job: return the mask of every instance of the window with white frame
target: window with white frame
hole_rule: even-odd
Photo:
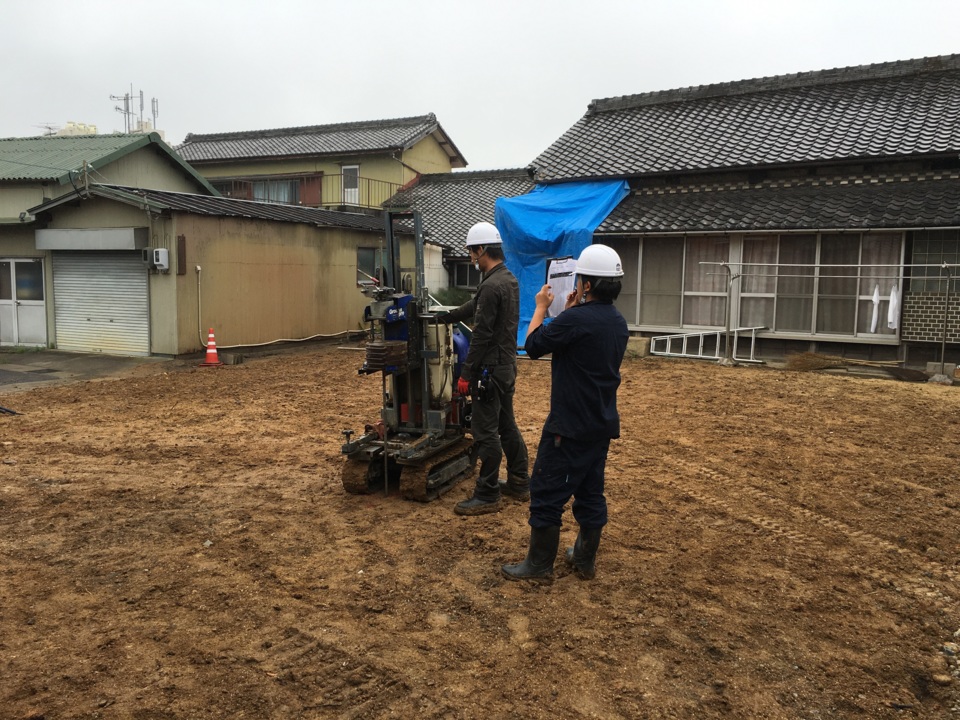
[[[764,327],[776,332],[834,335],[894,334],[893,330],[873,318],[886,317],[891,290],[899,283],[902,241],[899,233],[839,234],[804,234],[773,236],[748,236],[743,240],[739,322],[741,327]]]
[[[721,236],[655,237],[611,242],[622,258],[625,270],[623,291],[616,304],[629,323],[654,328],[682,328],[725,327],[728,274],[718,263],[729,262],[732,269],[740,271],[731,294],[731,327],[760,327],[772,332],[809,335],[852,336],[888,335],[897,333],[877,318],[885,318],[892,289],[900,286],[903,239],[900,233],[848,233],[753,234],[734,238],[733,242]],[[947,251],[926,238],[922,250],[928,256],[947,257]],[[952,249],[960,252],[960,241]]]
[[[945,292],[948,274],[942,265],[954,266],[960,263],[960,230],[951,229],[949,230],[929,230],[917,231],[912,234],[912,251],[911,262],[914,266],[911,270],[910,288],[911,292]],[[950,272],[951,276],[955,277],[959,274],[955,266]],[[956,285],[950,288],[951,293],[956,291]]]

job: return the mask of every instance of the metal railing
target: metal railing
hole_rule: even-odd
[[[651,338],[650,350],[651,354],[672,357],[682,357],[686,358],[720,360],[724,357],[722,353],[723,345],[722,339],[726,332],[725,330],[717,330],[657,336]],[[731,357],[735,362],[752,363],[763,363],[755,356],[757,331],[767,329],[761,325],[760,327],[737,328],[730,331],[732,335]],[[747,358],[738,356],[740,335],[750,333],[750,352]],[[658,349],[658,343],[662,343],[662,348]]]
[[[345,184],[343,174],[323,174],[298,176],[273,176],[261,178],[232,178],[213,181],[214,185],[225,197],[308,207],[380,209],[383,203],[400,189],[401,184],[370,178],[350,176]]]
[[[378,208],[401,188],[401,184],[369,178],[348,176],[349,182],[344,183],[344,175],[330,175],[326,174],[322,176],[320,206],[332,208],[347,207]]]

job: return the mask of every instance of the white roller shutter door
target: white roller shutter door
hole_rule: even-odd
[[[82,352],[100,352],[125,355],[150,355],[149,328],[148,274],[139,252],[75,252],[53,251],[52,256],[57,349]]]

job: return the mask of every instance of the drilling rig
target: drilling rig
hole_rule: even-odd
[[[364,375],[380,374],[382,403],[379,419],[365,424],[363,433],[357,437],[354,430],[344,430],[342,483],[346,493],[366,494],[382,490],[386,495],[395,487],[404,499],[431,501],[474,472],[476,460],[472,439],[468,438],[470,403],[456,391],[459,366],[465,356],[469,339],[467,327],[455,328],[435,321],[425,280],[424,255],[421,219],[417,210],[385,210],[385,243],[381,275],[361,284],[361,291],[371,300],[364,312],[364,322],[370,326],[364,363],[357,372]],[[398,229],[413,234],[415,243],[416,287],[401,272]]]

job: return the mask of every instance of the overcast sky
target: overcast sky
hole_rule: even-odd
[[[582,116],[593,99],[799,72],[960,53],[960,0],[664,0],[230,0],[125,0],[0,0],[3,40],[0,44],[0,137],[43,135],[47,125],[62,127],[69,121],[95,124],[101,134],[124,130],[124,117],[111,97],[133,92],[135,113],[140,117],[139,92],[145,95],[144,119],[152,121],[151,98],[159,102],[157,126],[174,146],[189,133],[227,132],[416,116],[433,112],[474,170],[525,167]]]

